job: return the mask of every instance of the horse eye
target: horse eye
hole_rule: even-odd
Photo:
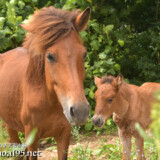
[[[110,98],[107,100],[110,104],[113,100],[113,98]]]
[[[55,56],[53,54],[49,53],[47,53],[47,58],[48,62],[49,62],[51,63],[55,61]]]

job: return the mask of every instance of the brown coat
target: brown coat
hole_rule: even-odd
[[[28,32],[28,33],[22,48],[17,48],[6,53],[0,56],[0,116],[3,120],[5,122],[11,143],[20,143],[18,136],[18,131],[24,132],[26,139],[33,128],[37,127],[38,131],[34,143],[27,147],[28,151],[37,151],[38,143],[38,139],[46,137],[54,137],[57,143],[58,155],[58,160],[63,160],[67,159],[67,152],[69,144],[71,127],[69,125],[80,125],[85,123],[89,115],[89,107],[84,92],[83,81],[85,77],[84,58],[86,54],[86,50],[83,45],[78,32],[84,29],[90,16],[90,10],[88,7],[83,13],[71,12],[53,8],[52,6],[38,11],[34,15],[32,21],[28,24],[22,25]],[[37,159],[37,157],[30,157],[30,159]]]
[[[151,121],[150,116],[151,104],[154,100],[153,98],[153,94],[158,91],[159,88],[160,90],[160,84],[158,83],[150,83],[152,82],[145,83],[141,86],[131,85],[126,83],[121,75],[120,75],[116,77],[116,78],[112,76],[103,77],[102,79],[95,77],[95,82],[98,88],[98,89],[95,94],[96,100],[96,105],[95,112],[94,116],[92,120],[95,125],[100,127],[104,125],[107,120],[111,115],[113,112],[113,119],[117,125],[118,127],[119,136],[121,140],[123,147],[123,159],[129,160],[130,159],[131,147],[131,138],[133,135],[136,139],[136,141],[138,156],[138,160],[146,159],[145,158],[143,148],[143,139],[139,134],[135,127],[135,123],[138,122],[144,130],[147,129]]]

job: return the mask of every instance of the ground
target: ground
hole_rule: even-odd
[[[96,147],[103,143],[103,146],[108,144],[112,144],[114,145],[116,140],[118,137],[116,133],[115,133],[111,135],[102,134],[98,136],[97,137],[96,133],[92,133],[92,134],[88,136],[82,135],[82,136],[78,142],[77,141],[75,137],[72,137],[70,141],[69,153],[68,157],[69,155],[70,158],[74,156],[74,150],[77,149],[77,151],[81,149],[82,146],[84,150],[84,152],[86,148],[89,149],[94,150],[98,148]],[[39,147],[39,151],[43,152],[42,153],[42,157],[39,158],[39,160],[50,160],[57,159],[57,154],[56,145],[45,143],[47,141],[42,141]],[[96,159],[97,158],[93,155],[90,156],[94,159]]]
[[[96,132],[92,132],[88,134],[90,135],[83,134],[79,134],[82,136],[78,138],[78,139],[73,136],[72,137],[70,143],[68,158],[70,160],[121,160],[122,158],[122,146],[120,142],[116,131],[110,134],[109,135],[105,133],[98,135],[97,136]],[[42,140],[39,146],[39,151],[43,152],[42,153],[42,157],[39,157],[39,160],[57,160],[57,155],[56,144],[52,144],[48,143],[45,138],[45,140]],[[156,146],[154,142],[146,139],[144,144],[146,159],[149,160],[158,160],[157,151]],[[131,159],[135,160],[136,158],[136,148],[134,144],[134,140],[132,140],[132,148]]]

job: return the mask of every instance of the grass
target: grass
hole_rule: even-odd
[[[105,143],[106,139],[98,139],[98,135],[97,138],[97,142],[95,142],[96,146],[95,148],[89,146],[90,141],[84,144],[80,144],[78,141],[78,145],[77,145],[71,149],[71,156],[69,156],[69,160],[105,160],[103,159],[112,160],[121,160],[122,158],[122,146],[118,137],[116,137],[114,144],[108,143],[107,144]],[[151,140],[147,139],[149,140],[145,140],[144,143],[145,156],[147,160],[158,160],[158,156],[157,149],[156,145],[153,139]],[[137,150],[135,144],[135,140],[133,137],[132,142],[131,160],[136,160],[137,158]]]
[[[122,158],[122,146],[118,137],[113,137],[112,135],[112,139],[114,139],[114,141],[110,141],[108,137],[110,135],[104,133],[99,135],[93,134],[93,132],[87,132],[87,134],[79,134],[79,128],[74,128],[72,131],[72,137],[77,140],[76,141],[75,145],[70,146],[69,160],[105,160],[103,159],[112,160],[121,160]],[[157,148],[155,143],[153,137],[144,141],[144,145],[145,155],[147,160],[158,160]],[[0,143],[6,143],[7,141],[8,136],[6,131],[2,124],[0,124]],[[132,139],[132,146],[131,159],[134,160],[136,159],[136,150],[135,141],[136,140]],[[0,147],[0,151],[8,151],[11,149],[7,148]],[[53,147],[48,148],[48,150],[55,150],[56,148],[55,143]],[[0,160],[4,160],[4,157],[0,157]],[[95,141],[92,141],[91,137],[93,137]],[[56,158],[52,159],[56,160]],[[111,135],[113,134],[112,132]]]

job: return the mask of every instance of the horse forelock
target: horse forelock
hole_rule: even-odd
[[[44,8],[36,12],[33,16],[32,20],[27,24],[26,25],[22,25],[27,31],[28,32],[25,40],[23,44],[23,47],[28,49],[28,53],[31,54],[43,54],[46,49],[50,47],[59,40],[67,36],[71,33],[71,30],[73,30],[77,31],[75,26],[74,23],[74,22],[76,18],[79,13],[77,11],[73,12],[68,11],[59,9],[57,9],[51,6],[52,7]]]

